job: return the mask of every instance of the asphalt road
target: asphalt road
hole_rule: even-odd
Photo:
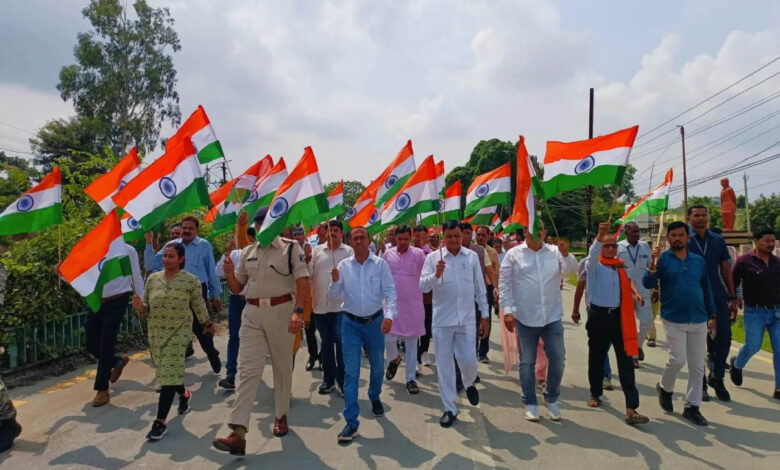
[[[565,322],[566,364],[561,398],[562,422],[531,423],[524,420],[516,369],[505,376],[499,336],[494,332],[489,364],[479,364],[481,405],[472,408],[461,395],[459,421],[449,430],[438,425],[441,409],[434,368],[425,367],[418,396],[407,395],[402,381],[404,364],[393,382],[384,384],[382,396],[387,416],[371,418],[366,393],[367,364],[362,372],[360,395],[361,413],[360,437],[347,446],[337,444],[336,436],[343,426],[342,400],[338,395],[322,396],[315,391],[321,380],[321,371],[308,372],[297,366],[294,375],[294,396],[289,421],[291,432],[281,439],[272,436],[272,373],[268,364],[248,435],[247,457],[237,458],[210,448],[213,437],[226,434],[225,420],[235,397],[217,388],[217,381],[200,349],[189,361],[185,380],[193,393],[193,411],[183,417],[175,416],[175,403],[169,422],[169,432],[162,441],[151,443],[144,439],[154,417],[157,399],[149,357],[144,352],[134,355],[121,380],[112,387],[112,403],[102,408],[91,408],[93,367],[12,391],[24,430],[12,451],[0,455],[2,469],[81,468],[121,469],[126,468],[313,468],[354,469],[403,468],[449,469],[470,468],[539,468],[660,469],[780,469],[780,402],[772,399],[773,373],[770,354],[761,353],[749,363],[742,388],[729,385],[733,400],[727,403],[714,401],[703,405],[702,411],[711,424],[703,429],[690,424],[678,414],[665,414],[658,406],[654,388],[666,359],[661,327],[658,348],[646,348],[646,360],[637,372],[641,411],[652,419],[648,425],[632,428],[623,423],[624,401],[620,390],[607,391],[602,409],[587,408],[587,348],[584,327]],[[678,393],[684,389],[686,368],[677,380]],[[683,396],[675,392],[675,409],[682,410]],[[571,291],[564,293],[565,311],[570,312]],[[225,352],[226,337],[216,338],[219,349]],[[298,355],[299,367],[307,360],[304,349]]]

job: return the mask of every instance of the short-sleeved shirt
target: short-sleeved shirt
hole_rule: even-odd
[[[249,245],[242,250],[239,264],[235,271],[238,282],[246,286],[246,298],[269,298],[295,293],[295,280],[309,276],[303,251],[296,241],[280,237],[276,237],[268,247],[262,247],[257,243]],[[288,250],[293,250],[289,259],[292,265],[292,270],[288,264]]]
[[[731,260],[724,238],[708,229],[704,238],[700,237],[696,232],[691,229],[690,234],[690,239],[687,247],[688,251],[704,258],[706,265],[706,271],[716,308],[719,314],[728,313],[728,294],[725,287],[721,281],[721,262]]]

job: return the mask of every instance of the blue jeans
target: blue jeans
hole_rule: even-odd
[[[343,387],[344,381],[344,362],[342,350],[342,326],[343,316],[341,312],[330,312],[322,314],[312,314],[316,330],[319,332],[321,340],[321,347],[320,356],[323,372],[323,382],[328,386],[332,386],[334,382]]]
[[[246,303],[245,298],[240,295],[230,295],[228,307],[228,318],[229,336],[227,348],[227,356],[226,369],[227,377],[234,378],[237,372],[237,361],[240,343],[239,336],[239,332],[241,325],[241,316]]]
[[[769,308],[753,306],[745,306],[744,314],[745,343],[740,349],[736,357],[734,365],[740,369],[744,368],[751,357],[757,353],[761,348],[764,332],[768,331],[771,345],[773,350],[773,360],[775,376],[775,387],[780,388],[780,304]]]
[[[362,348],[366,349],[370,365],[370,375],[368,395],[370,400],[374,401],[379,399],[384,373],[384,336],[381,331],[382,315],[367,323],[360,323],[343,316],[341,335],[345,368],[344,397],[345,402],[344,415],[346,422],[356,430],[359,424],[358,386],[362,355]]]
[[[548,403],[556,403],[559,397],[565,359],[564,332],[561,320],[546,325],[542,327],[529,327],[524,325],[517,318],[515,322],[517,333],[518,347],[521,351],[520,376],[522,391],[522,400],[525,405],[537,405],[535,368],[537,349],[540,337],[544,342],[544,350],[549,362],[547,372],[546,388],[544,392],[544,396]]]

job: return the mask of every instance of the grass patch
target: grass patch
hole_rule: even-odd
[[[732,339],[743,344],[745,343],[744,317],[742,315],[738,315],[736,321],[731,325],[732,333]],[[772,350],[768,332],[765,331],[764,334],[761,349],[767,352],[772,352]]]

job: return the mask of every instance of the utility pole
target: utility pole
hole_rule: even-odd
[[[227,164],[225,160],[223,159],[221,163],[222,173],[222,178],[221,185],[224,185],[227,181]]]
[[[586,243],[589,249],[591,244],[592,224],[592,202],[593,186],[589,185],[585,188],[586,219]],[[590,88],[589,93],[589,131],[588,138],[593,139],[593,126],[594,104],[594,88]]]
[[[683,203],[684,213],[684,217],[687,217],[688,200],[687,189],[687,174],[686,163],[685,142],[685,138],[684,127],[680,125],[677,126],[681,129],[680,130],[682,145],[682,155],[683,177],[683,196],[684,198]]]
[[[751,227],[751,223],[749,210],[749,206],[748,191],[747,182],[748,178],[745,171],[743,174],[743,180],[745,196],[745,204],[746,218],[747,232],[752,233]]]

